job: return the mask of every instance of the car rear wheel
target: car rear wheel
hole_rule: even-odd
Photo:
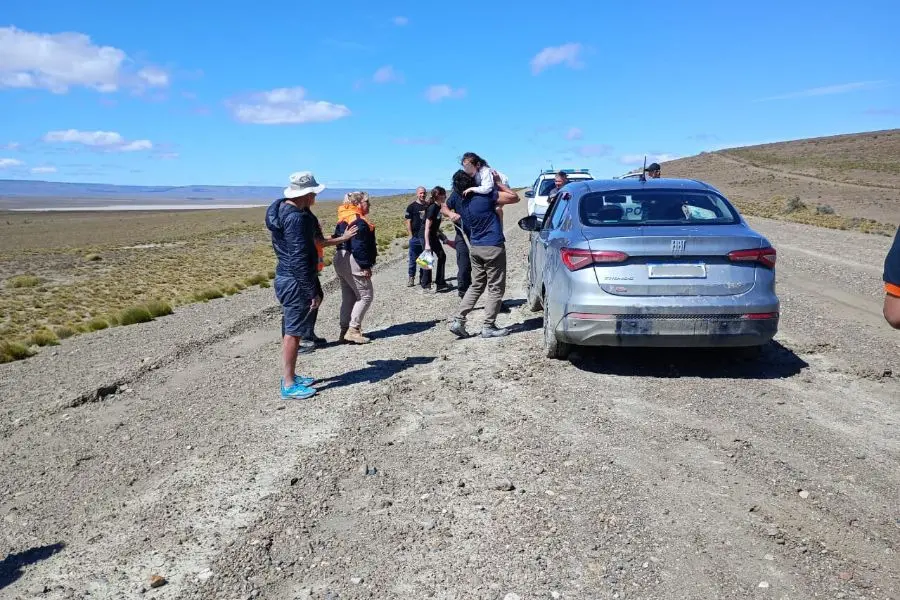
[[[570,345],[566,343],[562,342],[557,339],[556,334],[550,324],[546,303],[544,303],[544,308],[543,345],[546,357],[550,359],[556,359],[563,360],[567,359],[570,351]]]

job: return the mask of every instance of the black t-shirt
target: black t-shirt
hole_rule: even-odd
[[[883,277],[886,293],[900,298],[900,229],[897,230],[893,244],[886,257],[884,265],[884,273]]]
[[[430,241],[434,242],[439,239],[440,228],[442,216],[440,209],[440,205],[433,203],[426,208],[425,216],[425,220],[431,220],[432,222],[430,232]],[[425,227],[423,223],[422,230],[422,236],[424,239]]]
[[[426,205],[418,202],[412,202],[407,208],[405,212],[404,218],[410,222],[413,237],[423,238],[423,236]]]

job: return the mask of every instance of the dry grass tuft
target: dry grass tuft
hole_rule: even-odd
[[[0,341],[0,363],[10,362],[27,358],[33,355],[33,352],[23,344],[15,342]]]
[[[153,317],[149,310],[144,306],[134,306],[120,311],[119,318],[119,324],[124,326],[152,321]]]
[[[41,283],[41,279],[32,275],[18,275],[10,278],[6,281],[6,287],[12,289],[32,288],[36,287]]]
[[[35,345],[41,347],[55,345],[59,345],[59,339],[53,331],[48,329],[40,329],[32,334],[30,338],[30,345]]]

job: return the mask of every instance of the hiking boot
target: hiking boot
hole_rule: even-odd
[[[408,280],[407,287],[411,287],[409,288],[415,287],[416,283],[415,282],[415,276],[411,276]]]
[[[481,332],[481,338],[491,338],[502,337],[506,336],[510,333],[508,328],[498,328],[494,325],[484,325]]]
[[[349,327],[347,331],[344,336],[344,340],[352,343],[359,344],[366,344],[371,341],[368,337],[363,336],[359,328]]]
[[[460,338],[466,338],[470,336],[465,327],[465,321],[460,319],[456,318],[451,323],[449,327],[450,332]]]
[[[346,335],[349,329],[349,327],[344,327],[343,325],[340,329],[340,334],[338,339],[339,343],[343,343],[347,341],[346,339]]]
[[[310,341],[312,341],[314,345],[318,347],[323,346],[327,344],[327,340],[314,334],[310,339]]]
[[[298,354],[305,354],[313,352],[316,348],[316,344],[312,341],[308,340],[300,340],[298,344]]]

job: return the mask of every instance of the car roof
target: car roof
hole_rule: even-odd
[[[593,176],[589,173],[566,173],[569,180],[576,179],[593,179]],[[539,177],[539,179],[552,179],[556,177],[556,173],[542,173]]]
[[[675,178],[667,178],[649,179],[642,181],[638,178],[629,178],[625,179],[594,179],[576,183],[575,190],[582,193],[622,190],[657,189],[705,191],[721,192],[709,184],[698,180]]]

